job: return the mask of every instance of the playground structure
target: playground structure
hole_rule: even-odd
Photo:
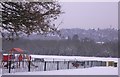
[[[25,63],[26,61],[27,66],[29,66],[30,69],[30,67],[31,66],[38,67],[34,65],[31,61],[31,56],[27,54],[29,53],[27,53],[23,50],[19,48],[12,48],[12,49],[8,51],[8,53],[2,55],[2,65],[1,63],[2,67],[3,68],[12,69],[24,67],[25,65],[24,61]],[[28,65],[31,64],[30,65],[30,66]]]

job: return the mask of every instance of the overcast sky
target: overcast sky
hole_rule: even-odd
[[[97,28],[95,29],[100,28],[109,28],[111,26],[113,28],[118,28],[118,3],[116,2],[63,2],[61,3],[62,9],[65,13],[62,15],[61,16],[58,20],[60,22],[62,19],[63,23],[58,27],[61,28],[84,28],[82,29]]]

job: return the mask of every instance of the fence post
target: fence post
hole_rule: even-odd
[[[59,70],[59,61],[57,61],[57,70]]]
[[[54,62],[54,57],[53,59],[53,64]]]
[[[46,71],[46,62],[45,60],[44,67],[44,71]]]
[[[22,66],[24,69],[24,59],[22,62]]]
[[[102,66],[102,61],[100,61],[100,66]]]
[[[11,70],[11,61],[8,62],[9,70],[9,74]]]
[[[65,63],[65,58],[64,60],[64,65]]]
[[[30,72],[30,63],[32,62],[28,61],[28,72]]]
[[[93,65],[93,61],[91,61],[91,68]]]
[[[9,67],[9,61],[7,61],[7,70]]]
[[[70,62],[68,60],[67,69],[69,69],[69,64]]]
[[[86,68],[86,61],[84,61],[84,62],[83,65],[84,63],[84,68]]]
[[[20,59],[19,61],[19,65],[18,65],[20,69]]]

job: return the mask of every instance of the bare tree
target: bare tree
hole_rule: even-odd
[[[22,34],[29,35],[33,33],[38,33],[42,34],[52,32],[57,31],[57,27],[56,26],[52,21],[56,20],[63,12],[61,11],[61,7],[59,3],[57,2],[1,2],[0,5],[1,3],[2,11],[2,26],[0,26],[2,28],[1,35],[2,33],[2,37],[14,39],[13,38],[19,37]]]

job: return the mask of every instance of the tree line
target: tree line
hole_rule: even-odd
[[[47,55],[61,55],[66,56],[64,55],[75,56],[90,56],[107,57],[118,57],[118,41],[116,40],[117,41],[112,41],[101,43],[97,43],[93,40],[89,38],[85,38],[80,40],[79,41],[78,36],[74,35],[72,39],[68,38],[69,39],[59,40],[35,40],[21,39],[13,41],[8,41],[3,39],[3,50],[8,50],[12,48],[16,47],[23,48],[21,49],[28,51],[26,52],[32,54]]]

